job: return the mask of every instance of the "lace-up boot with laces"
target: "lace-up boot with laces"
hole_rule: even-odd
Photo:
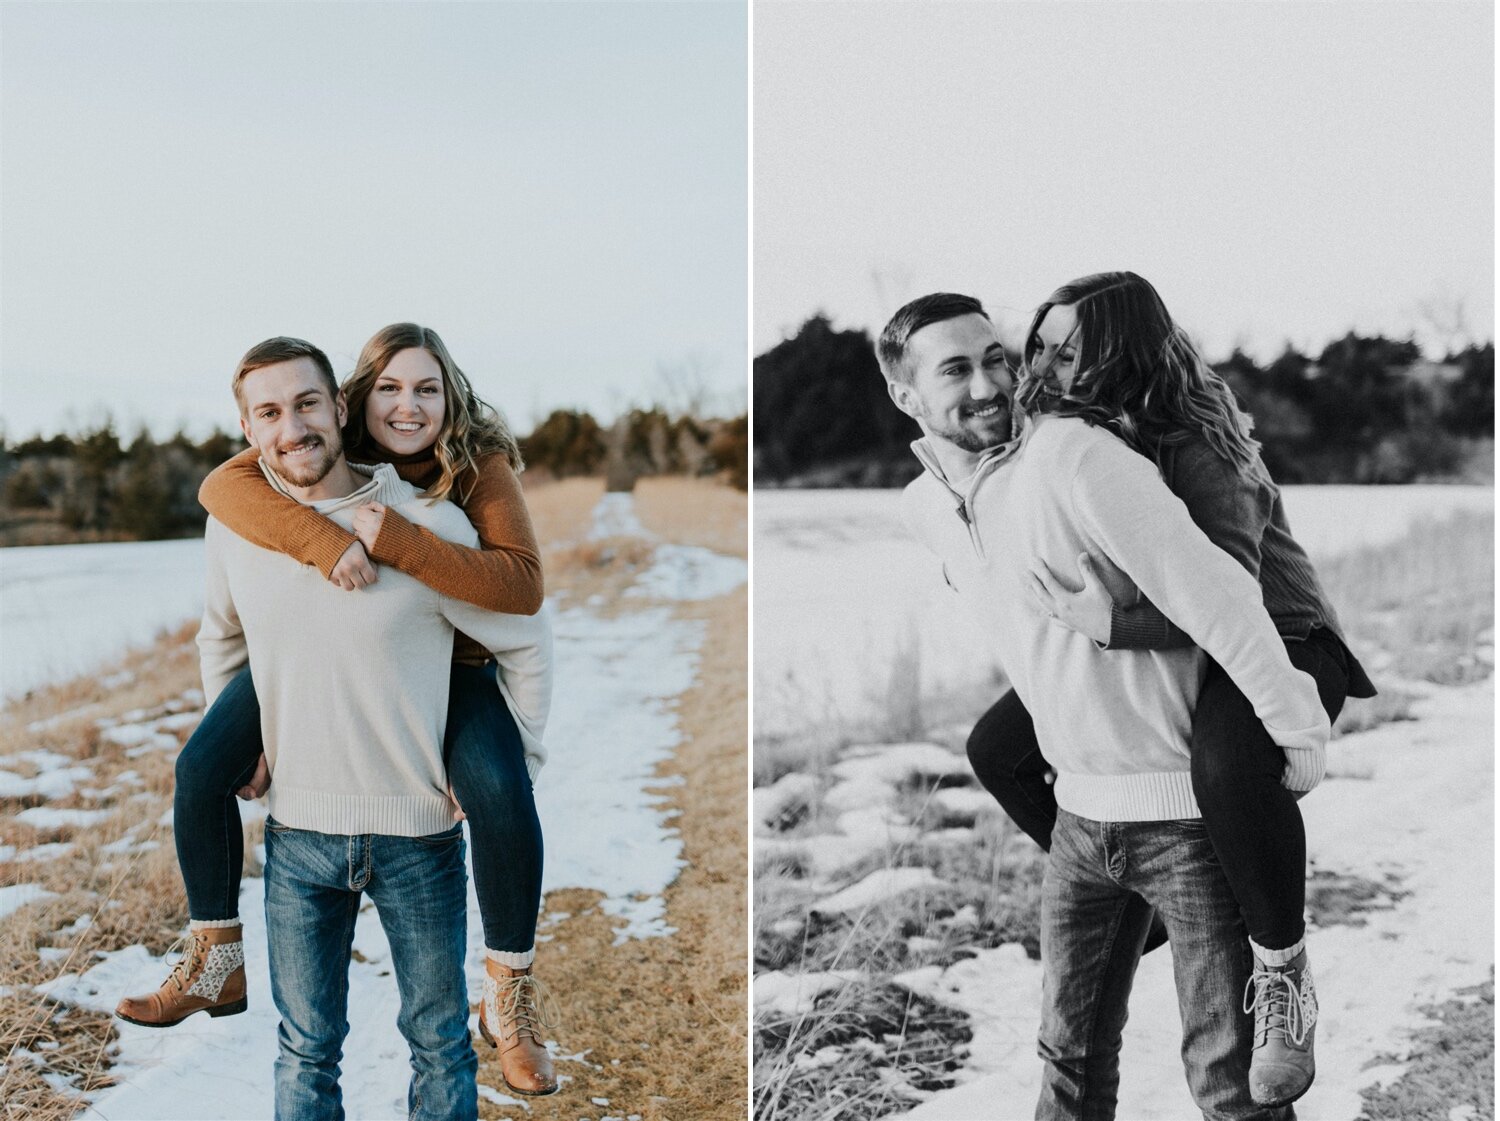
[[[243,963],[242,927],[236,926],[193,929],[180,943],[184,953],[163,985],[153,993],[124,998],[116,1007],[116,1015],[127,1022],[146,1027],[166,1027],[176,1025],[196,1012],[207,1011],[211,1017],[234,1015],[247,1010],[246,981]]]
[[[479,1031],[484,1040],[498,1050],[502,1076],[509,1090],[527,1097],[554,1094],[559,1088],[543,1036],[544,1030],[555,1025],[549,994],[528,968],[513,969],[488,959],[479,1019]]]
[[[1244,1011],[1254,1013],[1254,1039],[1249,1076],[1251,1094],[1257,1104],[1280,1107],[1301,1097],[1311,1085],[1315,1077],[1314,1038],[1318,1007],[1305,949],[1286,965],[1270,966],[1256,957],[1254,972],[1247,983]]]

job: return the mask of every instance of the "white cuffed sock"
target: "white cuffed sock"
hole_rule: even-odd
[[[241,920],[237,917],[223,920],[191,920],[189,929],[193,931],[205,929],[241,927]]]
[[[521,969],[530,967],[535,960],[535,948],[533,947],[523,952],[514,952],[486,949],[486,959],[511,969]]]
[[[1286,949],[1276,950],[1264,948],[1250,939],[1250,944],[1255,955],[1263,965],[1274,967],[1284,966],[1288,964],[1300,954],[1305,947],[1305,939],[1301,939]]]

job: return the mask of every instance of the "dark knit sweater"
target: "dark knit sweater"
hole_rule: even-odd
[[[1259,461],[1248,477],[1215,452],[1205,440],[1165,448],[1159,464],[1165,485],[1184,503],[1191,518],[1210,540],[1241,564],[1261,585],[1265,607],[1279,633],[1290,639],[1305,639],[1314,628],[1324,627],[1343,637],[1337,616],[1308,557],[1291,533],[1280,492]],[[1129,608],[1115,605],[1109,648],[1163,648],[1191,644],[1191,640],[1148,601]]]

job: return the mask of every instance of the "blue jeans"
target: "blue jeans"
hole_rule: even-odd
[[[1236,901],[1201,820],[1105,823],[1084,819],[1059,808],[1042,889],[1043,1012],[1038,1051],[1045,1065],[1043,1087],[1035,1115],[1038,1120],[1110,1121],[1115,1117],[1119,1078],[1119,1056],[1128,998],[1154,907],[1168,928],[1183,1036],[1182,1055],[1189,1087],[1206,1121],[1291,1121],[1291,1108],[1270,1109],[1254,1104],[1247,1085],[1254,1024],[1240,1003],[1252,966],[1246,932]]]
[[[445,760],[456,797],[466,811],[473,852],[475,884],[488,949],[523,953],[533,946],[541,892],[543,849],[542,835],[518,729],[494,679],[494,664],[481,667],[453,664],[444,741]],[[219,920],[237,917],[243,855],[241,820],[234,792],[250,778],[262,749],[259,706],[248,666],[231,681],[205,715],[177,759],[174,804],[174,836],[193,920]]]
[[[338,1079],[347,1024],[348,972],[356,918],[363,892],[374,901],[389,944],[400,997],[397,1025],[409,1046],[413,1073],[407,1096],[410,1121],[469,1121],[477,1118],[476,1059],[470,1040],[464,967],[466,899],[465,848],[461,826],[427,837],[327,834],[290,828],[267,818],[265,892],[272,997],[282,1018],[278,1028],[279,1053],[275,1066],[275,1116],[278,1121],[342,1121],[344,1113]]]

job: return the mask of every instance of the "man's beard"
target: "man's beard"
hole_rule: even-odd
[[[998,404],[998,411],[991,417],[986,417],[980,427],[964,423],[965,418],[972,415],[967,407],[962,410],[959,422],[951,427],[939,427],[929,415],[925,419],[930,435],[948,442],[968,453],[981,453],[1001,445],[1011,439],[1011,409],[1008,401],[1002,398],[984,405]]]
[[[279,447],[272,457],[271,466],[284,481],[293,486],[304,488],[314,486],[325,478],[334,467],[342,453],[342,441],[336,430],[331,436],[331,440],[320,434],[307,436],[307,440],[315,441],[323,450],[322,454],[312,459],[303,460],[294,465],[283,458],[283,453]]]

